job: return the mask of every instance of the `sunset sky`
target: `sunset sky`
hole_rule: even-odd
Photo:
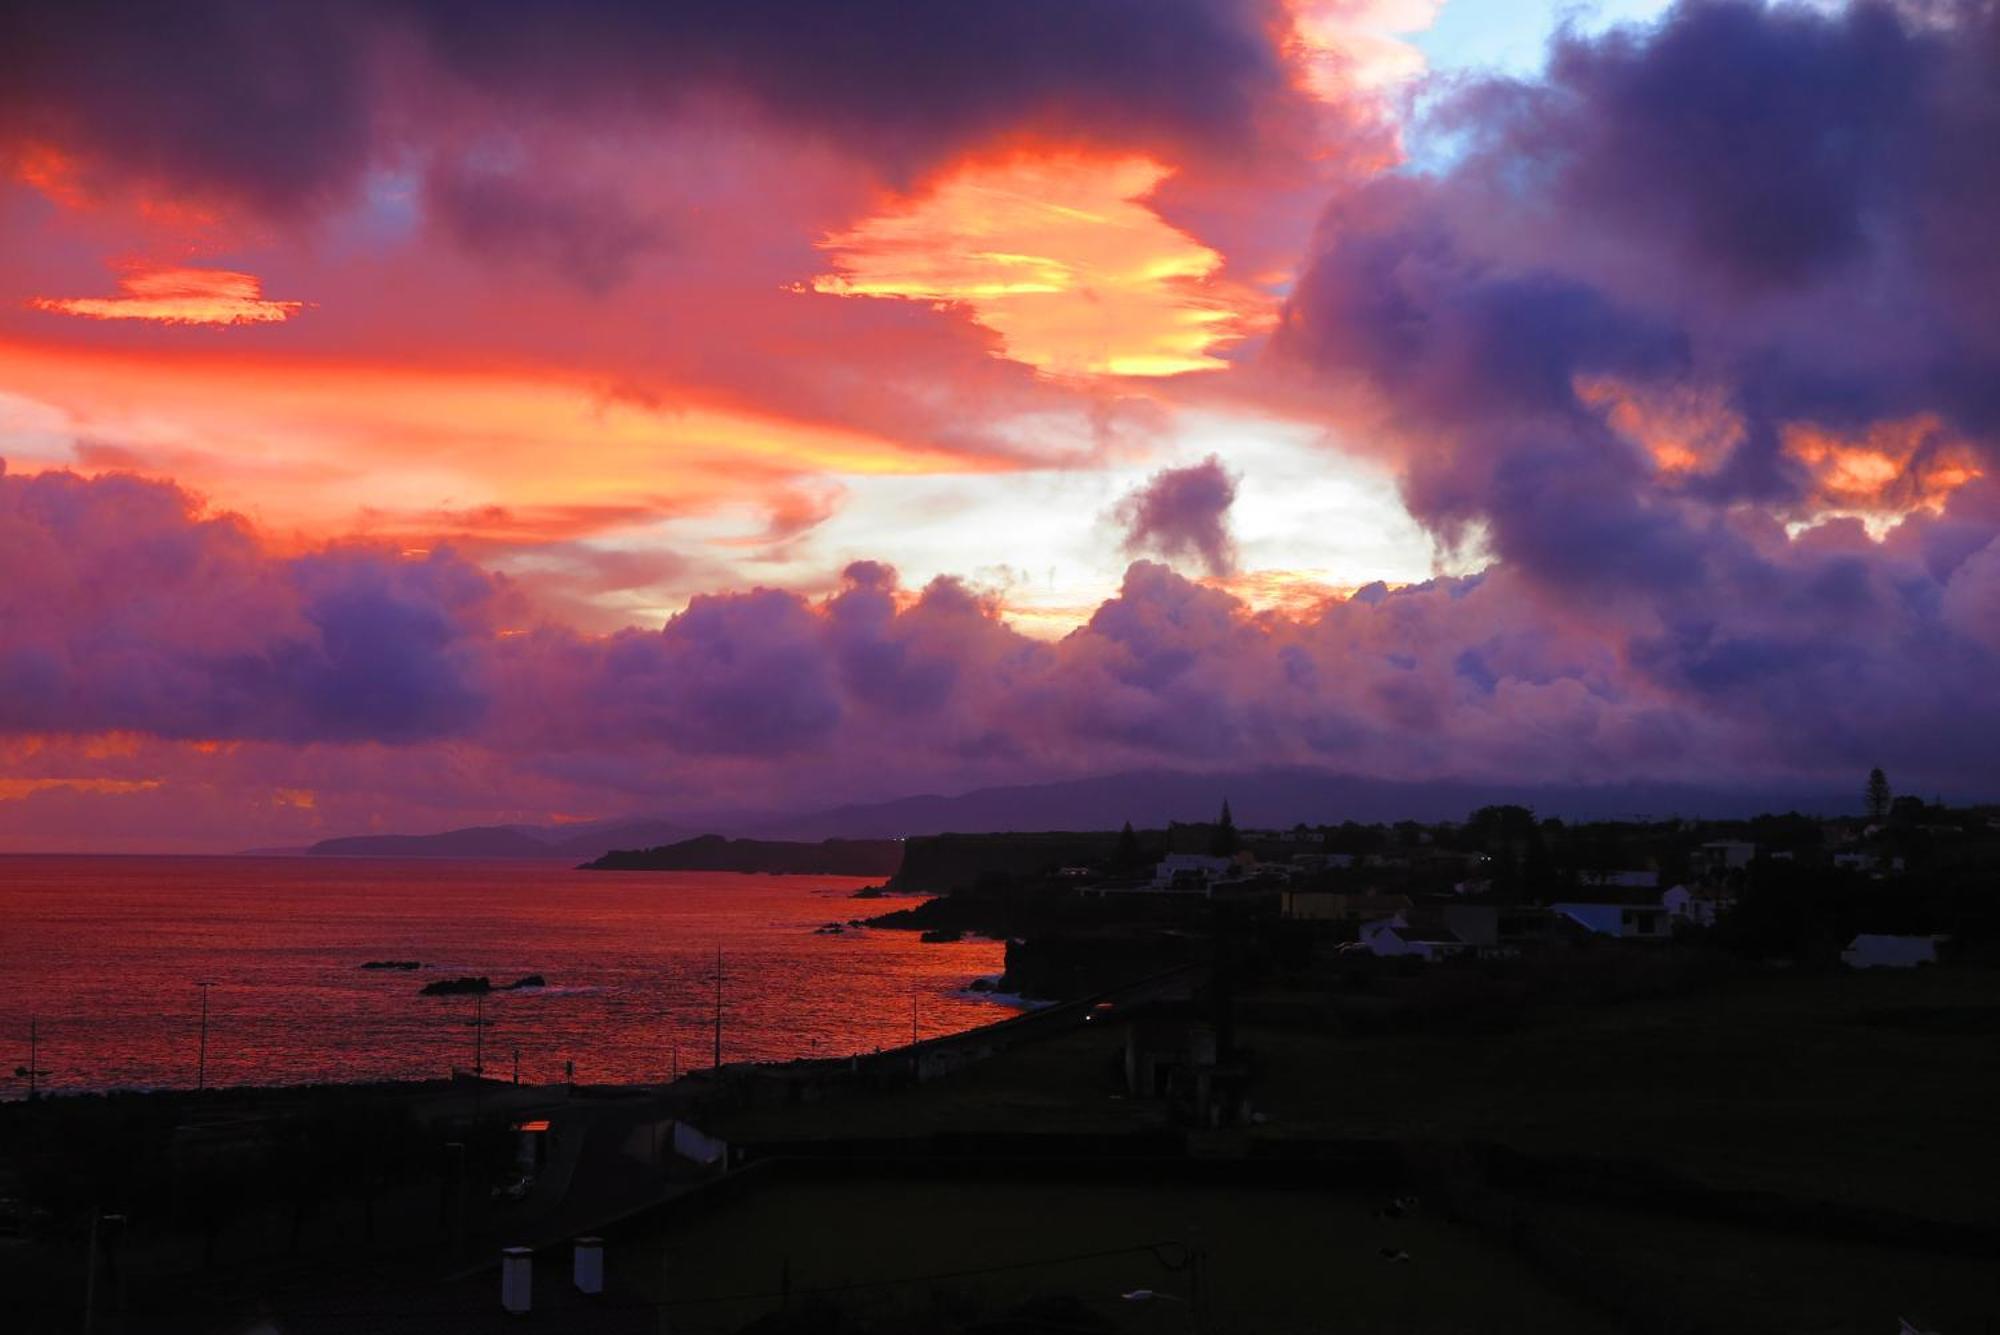
[[[1990,476],[2000,428],[2000,7],[1986,0],[1763,4],[1758,0],[1010,0],[1006,3],[341,0],[310,6],[75,0],[0,15],[0,849],[233,849],[351,833],[736,809],[780,810],[1138,769],[1306,764],[1359,775],[1854,788],[1872,764],[1929,793],[2000,798],[2000,494]]]

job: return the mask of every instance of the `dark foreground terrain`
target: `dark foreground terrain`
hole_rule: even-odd
[[[875,1059],[708,1073],[661,1091],[522,1089],[488,1084],[42,1101],[0,1108],[11,1225],[0,1259],[20,1331],[78,1331],[89,1286],[96,1331],[393,1330],[639,1330],[714,1331],[1759,1331],[1893,1332],[1903,1317],[1944,1333],[1991,1331],[2000,1306],[2000,1151],[1990,1113],[2000,1095],[2000,972],[1967,966],[1888,972],[1730,970],[1656,950],[1642,959],[1592,952],[1559,964],[1268,976],[1227,997],[1232,1044],[1219,1079],[1239,1072],[1250,1106],[1235,1126],[1203,1126],[1187,1089],[1135,1090],[1126,1072],[1132,1052],[1209,1029],[1218,998],[1205,970]],[[537,1247],[537,1308],[517,1319],[499,1312],[493,1258],[510,1241]],[[585,1231],[609,1238],[607,1293],[585,1301],[569,1287],[568,1240]],[[558,1145],[520,1200],[506,1198],[522,1122],[548,1120]],[[673,1153],[675,1122],[729,1142],[728,1173]],[[99,1264],[89,1280],[90,1219],[99,1212]],[[1607,959],[1626,981],[1606,989]]]

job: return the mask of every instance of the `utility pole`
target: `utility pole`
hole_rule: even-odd
[[[483,1032],[487,1024],[483,1017],[484,993],[475,993],[475,1018],[470,1024],[475,1030],[475,1061],[473,1071],[476,1079],[483,1077]]]
[[[723,1007],[723,954],[719,944],[716,951],[716,965],[714,985],[714,1017],[713,1066],[718,1072],[722,1065]]]
[[[518,1087],[520,1083],[520,1055],[519,1048],[515,1047],[512,1052],[513,1060],[513,1084]]]
[[[210,981],[198,981],[196,985],[200,990],[200,1012],[197,1079],[197,1093],[205,1090],[205,1069],[208,1017],[209,989],[214,985]]]
[[[30,1048],[27,1065],[16,1068],[14,1074],[17,1078],[25,1076],[27,1080],[27,1091],[29,1100],[34,1100],[38,1093],[38,1081],[41,1076],[49,1073],[40,1069],[38,1063],[38,1020],[31,1016],[30,1023]]]

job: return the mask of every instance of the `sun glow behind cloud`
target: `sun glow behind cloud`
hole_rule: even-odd
[[[1308,86],[1323,100],[1338,101],[1359,88],[1377,90],[1423,75],[1428,64],[1423,52],[1411,39],[1434,24],[1446,0],[1295,0],[1293,7],[1294,40],[1307,71]]]
[[[733,503],[794,511],[800,476],[977,470],[981,462],[855,430],[685,396],[656,406],[606,395],[601,385],[563,376],[329,362],[289,363],[220,355],[139,356],[104,350],[40,348],[0,342],[0,381],[18,392],[10,412],[0,418],[0,451],[20,472],[69,466],[171,477],[272,530],[319,538],[347,533],[517,543],[558,540]]]
[[[1952,492],[1983,475],[1971,446],[1951,437],[1936,416],[1881,420],[1855,432],[1839,432],[1808,422],[1787,423],[1779,434],[1785,460],[1802,475],[1805,492],[1791,512],[1789,526],[1795,534],[1830,519],[1856,518],[1878,539],[1912,513],[1941,513]],[[1664,478],[1679,479],[1714,472],[1746,439],[1743,420],[1716,391],[1682,386],[1660,389],[1605,378],[1577,382],[1579,398],[1605,415],[1606,423],[1641,450]]]
[[[260,278],[250,274],[226,270],[136,265],[127,267],[117,283],[124,294],[116,297],[36,298],[29,303],[34,308],[60,314],[107,320],[141,320],[172,324],[234,325],[284,322],[304,309],[305,302],[265,299]]]
[[[1876,423],[1863,432],[1843,435],[1798,423],[1783,432],[1784,453],[1808,471],[1824,509],[1816,518],[1857,517],[1878,537],[1900,520],[1921,510],[1940,514],[1952,492],[1983,475],[1969,446],[1949,438],[1941,423],[1929,415]]]
[[[1000,337],[1005,356],[1057,375],[1164,376],[1222,367],[1217,352],[1247,332],[1262,304],[1255,294],[1217,279],[1224,256],[1164,220],[1145,201],[1173,170],[1147,157],[1025,156],[967,164],[920,197],[902,200],[823,242],[834,269],[813,279],[814,291],[852,297],[898,298],[962,306]]]

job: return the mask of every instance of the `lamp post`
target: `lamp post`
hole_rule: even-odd
[[[207,1037],[209,998],[209,990],[214,984],[208,981],[199,981],[195,984],[200,990],[200,1011],[197,1080],[197,1093],[205,1090],[205,1072]]]
[[[103,1214],[93,1211],[89,1234],[83,1318],[83,1335],[92,1335],[94,1327],[97,1265],[98,1261],[100,1224],[120,1224],[124,1222],[124,1216],[120,1214]]]

